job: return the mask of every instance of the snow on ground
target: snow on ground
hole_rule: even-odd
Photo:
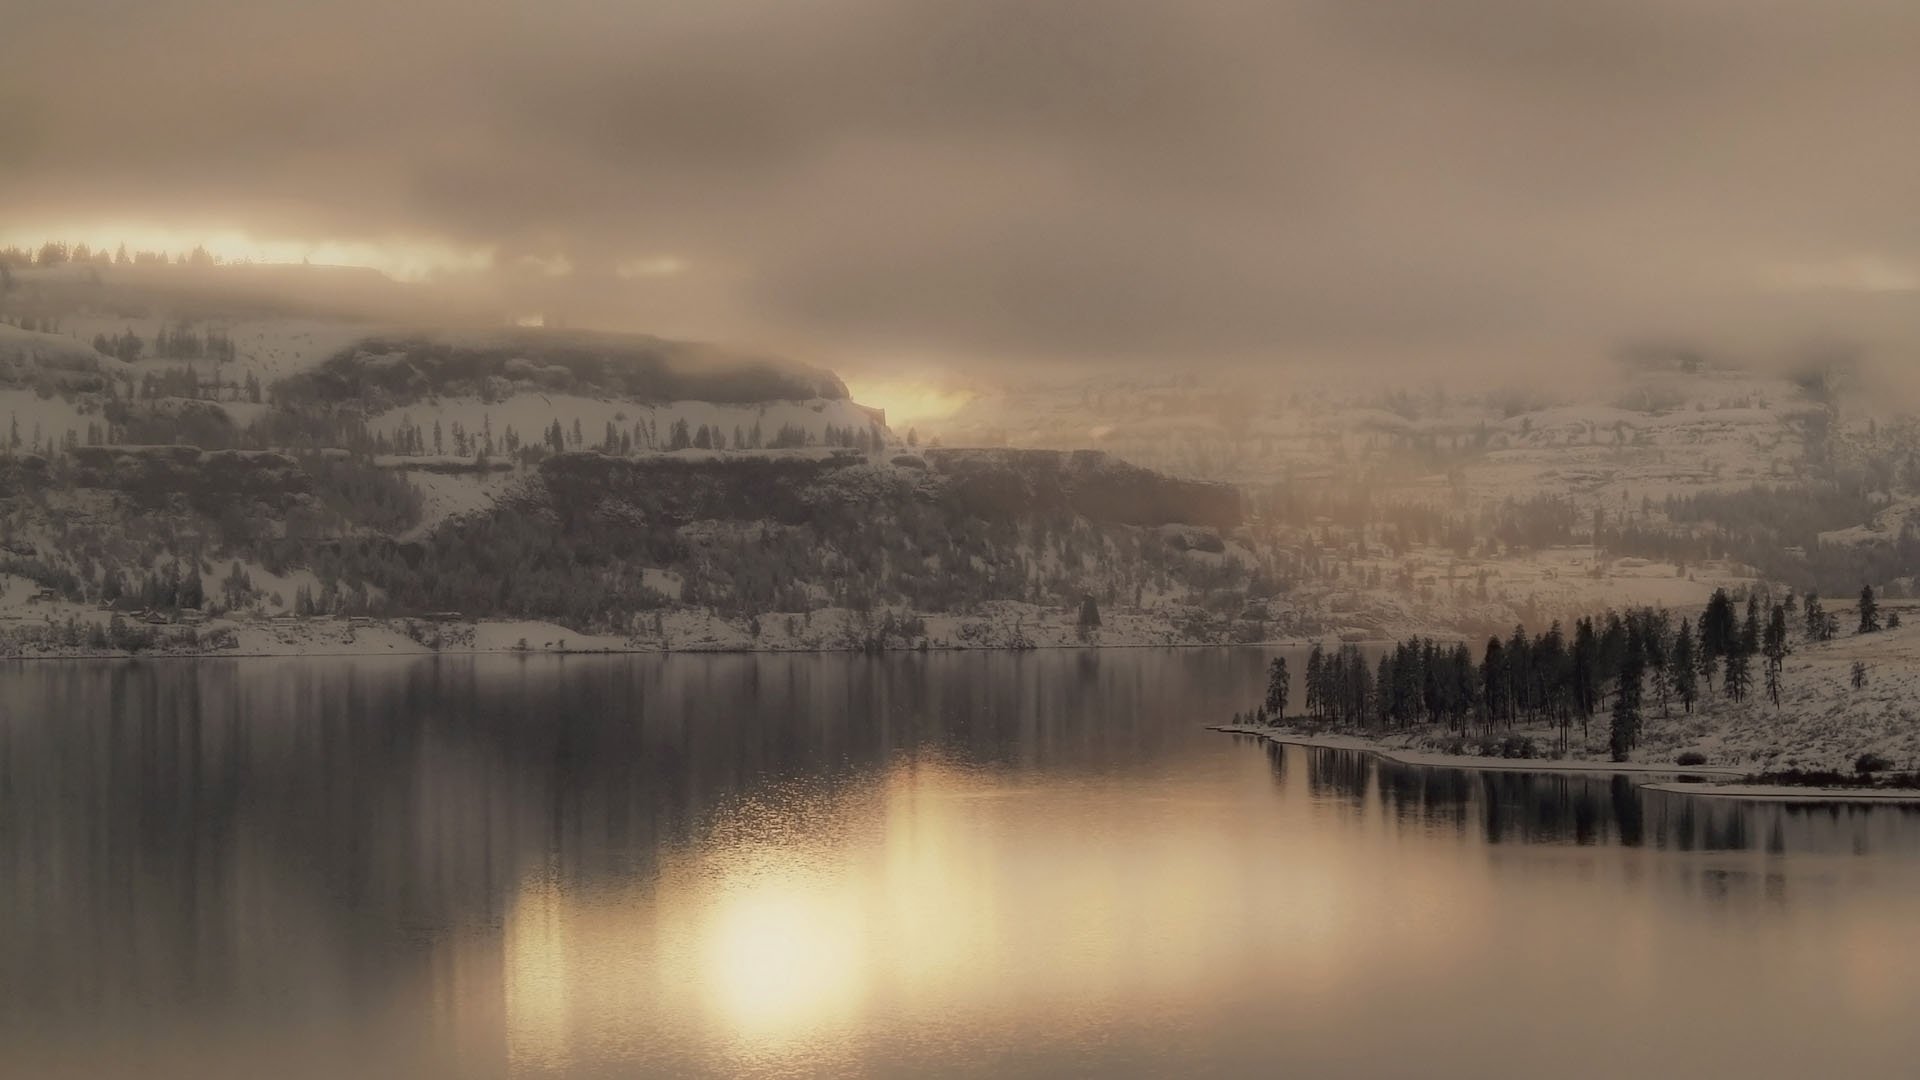
[[[1363,751],[1397,763],[1422,767],[1541,773],[1586,773],[1608,775],[1632,775],[1655,781],[1641,785],[1649,789],[1695,796],[1825,804],[1851,802],[1920,802],[1920,792],[1898,788],[1865,789],[1854,788],[1797,787],[1733,782],[1701,782],[1707,778],[1717,779],[1747,776],[1751,770],[1722,766],[1681,766],[1657,762],[1619,762],[1585,759],[1511,759],[1396,747],[1393,740],[1341,735],[1305,735],[1273,727],[1245,724],[1214,725],[1213,730],[1306,747]]]
[[[424,537],[449,520],[489,510],[524,482],[524,476],[517,470],[477,472],[443,473],[408,467],[409,458],[388,458],[381,461],[383,465],[403,469],[407,479],[421,495],[421,520],[398,539],[411,540]]]
[[[106,422],[102,414],[83,414],[74,403],[62,397],[43,398],[29,389],[0,389],[0,438],[10,445],[16,433],[22,450],[52,445],[56,450],[67,441],[70,433],[74,442],[87,442],[89,422],[104,429]]]
[[[1865,635],[1848,635],[1826,643],[1801,644],[1785,663],[1781,705],[1777,708],[1765,696],[1758,673],[1754,693],[1742,704],[1716,700],[1706,712],[1710,729],[1693,744],[1714,761],[1745,762],[1757,771],[1795,768],[1852,771],[1855,758],[1868,751],[1881,755],[1903,770],[1920,769],[1920,625],[1904,625],[1900,629]],[[1866,664],[1867,684],[1857,692],[1850,684],[1854,662]]]
[[[1448,753],[1418,747],[1412,736],[1371,737],[1334,734],[1300,734],[1281,728],[1249,724],[1214,725],[1212,730],[1255,736],[1283,743],[1319,748],[1365,751],[1398,763],[1432,767],[1468,768],[1497,771],[1631,773],[1661,776],[1695,775],[1744,776],[1750,771],[1731,767],[1680,767],[1670,762],[1616,762],[1586,758],[1524,759]]]
[[[255,320],[198,319],[187,324],[193,332],[204,335],[208,330],[220,330],[233,342],[236,356],[232,364],[223,366],[222,381],[243,381],[249,371],[264,385],[310,368],[360,340],[381,331],[379,325],[347,321],[287,318]],[[153,357],[150,353],[160,330],[178,328],[178,320],[164,316],[128,318],[105,314],[71,314],[62,318],[58,333],[91,352],[91,342],[98,333],[110,337],[129,331],[145,341],[148,354],[131,366],[135,375],[175,369],[188,363],[182,359]],[[213,372],[207,361],[198,361],[201,375],[211,378]]]
[[[226,654],[246,656],[288,656],[398,654],[425,654],[433,651],[428,645],[413,639],[393,627],[384,625],[355,625],[350,620],[307,619],[282,622],[247,622],[232,624],[221,621],[209,625],[209,629],[232,629],[233,644]]]
[[[240,564],[258,594],[257,605],[260,610],[270,614],[287,613],[293,611],[297,593],[303,586],[312,595],[318,595],[322,585],[313,570],[302,568],[290,568],[280,574],[272,573],[259,563],[242,560]],[[204,583],[209,596],[218,597],[220,588],[219,580],[231,572],[232,561],[215,565],[213,578]]]
[[[1787,380],[1736,370],[1616,372],[1589,385],[1541,388],[1530,394],[1494,387],[1435,387],[1412,375],[1401,381],[1301,368],[1286,382],[1226,375],[1211,379],[1101,377],[1061,383],[1029,382],[997,389],[983,387],[954,415],[921,422],[920,435],[950,444],[1100,448],[1142,465],[1179,475],[1246,483],[1331,479],[1410,453],[1454,454],[1455,477],[1411,479],[1386,473],[1367,478],[1377,501],[1456,499],[1495,501],[1553,491],[1611,509],[1623,502],[1791,478],[1804,465],[1803,422],[1823,409]],[[1386,386],[1412,388],[1395,396]]]
[[[1490,759],[1446,751],[1456,743],[1470,749],[1479,737],[1425,729],[1383,736],[1301,734],[1287,729],[1246,728],[1250,732],[1318,745],[1377,750],[1406,763],[1526,769],[1567,768],[1741,776],[1795,769],[1853,774],[1856,760],[1867,752],[1881,756],[1897,771],[1920,771],[1920,622],[1873,634],[1844,636],[1829,643],[1800,643],[1784,665],[1780,705],[1775,706],[1765,692],[1763,674],[1756,669],[1753,690],[1743,702],[1732,702],[1719,692],[1707,693],[1689,715],[1676,699],[1664,710],[1647,690],[1642,740],[1626,764],[1611,762],[1607,746],[1609,715],[1605,705],[1584,727],[1574,724],[1567,761],[1546,767],[1536,759]],[[1510,732],[1503,727],[1491,733],[1497,739],[1513,734],[1528,737],[1542,750],[1555,746],[1559,733],[1554,727],[1522,727]],[[1851,680],[1854,662],[1866,664],[1867,685],[1856,691]],[[1679,767],[1675,759],[1689,751],[1705,756],[1704,766]]]
[[[1910,789],[1888,788],[1863,789],[1859,788],[1799,787],[1735,783],[1710,783],[1664,782],[1645,785],[1649,789],[1698,796],[1732,798],[1778,802],[1793,802],[1825,804],[1855,802],[1920,802],[1920,794]],[[1688,774],[1697,774],[1700,770],[1688,769]]]
[[[110,619],[111,613],[99,611],[94,605],[78,604],[46,596],[46,590],[36,582],[10,574],[0,574],[0,634],[10,629],[61,624],[72,618],[82,624],[103,623]]]
[[[685,609],[636,613],[625,634],[585,634],[548,621],[426,618],[297,617],[265,601],[256,608],[216,618],[156,626],[155,631],[170,641],[156,650],[175,654],[260,655],[427,653],[809,651],[859,650],[877,642],[888,649],[936,649],[1166,646],[1194,643],[1175,625],[1179,609],[1111,613],[1101,627],[1082,632],[1076,608],[1052,608],[1017,602],[988,603],[971,613],[928,616],[916,621],[909,613],[826,608],[804,613],[771,613],[749,618]],[[0,655],[21,657],[99,655],[97,648],[51,644],[44,633],[73,619],[82,625],[108,622],[115,614],[92,606],[30,600],[39,586],[0,574]],[[248,568],[256,586],[279,592],[288,604],[305,571],[277,577],[256,566]],[[189,630],[200,635],[191,648],[171,639]],[[671,575],[661,575],[661,587],[678,587]],[[208,580],[209,595],[216,595],[218,581]],[[121,615],[133,621],[146,621],[130,612]]]
[[[587,635],[550,622],[528,620],[524,621],[488,621],[471,624],[471,636],[463,647],[478,652],[521,651],[564,651],[568,652],[625,651],[632,647],[625,636]]]
[[[118,360],[102,356],[90,344],[91,336],[85,341],[76,341],[62,333],[45,333],[27,330],[0,321],[0,363],[47,366],[75,370],[89,370],[124,371],[124,366]]]
[[[1319,609],[1345,628],[1368,631],[1372,637],[1397,639],[1444,625],[1479,632],[1497,630],[1504,634],[1516,621],[1538,626],[1613,609],[1648,606],[1686,612],[1703,606],[1716,588],[1736,588],[1751,581],[1744,568],[1717,562],[1688,566],[1634,558],[1612,559],[1587,546],[1548,548],[1499,559],[1464,558],[1444,548],[1417,548],[1396,557],[1382,550],[1341,562],[1341,579],[1330,584],[1307,582],[1280,601],[1290,606]]]
[[[1845,529],[1822,532],[1819,536],[1820,542],[1828,544],[1868,544],[1891,543],[1897,540],[1904,529],[1911,524],[1920,524],[1915,518],[1920,515],[1920,498],[1904,496],[1896,498],[1886,507],[1876,514],[1873,521]]]
[[[489,430],[498,444],[510,427],[525,445],[537,444],[556,419],[570,440],[577,424],[585,448],[601,445],[609,425],[634,440],[634,450],[663,449],[669,444],[674,423],[685,420],[690,432],[704,425],[718,430],[732,448],[758,426],[763,444],[772,442],[783,426],[791,425],[823,443],[826,427],[867,429],[874,419],[865,409],[844,398],[734,405],[695,401],[646,404],[573,395],[524,392],[492,403],[473,396],[437,398],[381,413],[368,420],[368,431],[392,437],[404,427],[418,427],[429,451],[448,454],[454,450],[453,424],[476,437]],[[436,423],[440,425],[443,442],[436,448],[432,434]]]

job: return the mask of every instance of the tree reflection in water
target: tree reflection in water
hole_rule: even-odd
[[[1269,758],[1280,783],[1302,776],[1313,798],[1362,812],[1373,806],[1402,826],[1475,834],[1489,844],[1601,844],[1675,851],[1822,854],[1920,853],[1920,805],[1746,800],[1650,789],[1641,775],[1449,768],[1405,764],[1362,751],[1269,744]]]

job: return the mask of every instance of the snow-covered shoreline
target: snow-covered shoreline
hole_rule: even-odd
[[[927,632],[917,637],[894,637],[868,644],[849,640],[836,620],[795,635],[772,625],[755,637],[727,620],[677,611],[658,627],[633,636],[580,633],[554,623],[535,620],[486,620],[338,619],[330,617],[284,617],[266,622],[217,619],[193,625],[171,624],[155,628],[163,633],[150,646],[134,651],[84,644],[60,645],[38,642],[27,648],[0,635],[0,661],[170,659],[226,659],[316,657],[535,655],[806,654],[1186,648],[1306,648],[1309,642],[1289,639],[1231,644],[1181,639],[1147,624],[1080,637],[1061,628],[1030,624],[1022,630],[995,623],[984,633],[955,633],[959,616],[926,616]]]
[[[1273,742],[1312,748],[1363,751],[1400,764],[1429,767],[1466,768],[1494,771],[1618,773],[1677,776],[1690,775],[1747,776],[1751,771],[1723,766],[1681,766],[1667,763],[1619,762],[1570,758],[1507,758],[1447,753],[1394,745],[1383,740],[1351,735],[1308,734],[1287,729],[1243,724],[1209,725],[1209,730],[1254,736]]]
[[[1286,729],[1243,724],[1208,725],[1209,730],[1256,737],[1270,742],[1312,748],[1360,751],[1395,763],[1419,767],[1467,769],[1490,771],[1632,775],[1650,778],[1637,786],[1650,790],[1696,796],[1782,802],[1819,803],[1845,802],[1920,803],[1920,790],[1875,788],[1835,788],[1737,783],[1682,782],[1676,778],[1686,776],[1745,778],[1753,772],[1724,766],[1682,766],[1668,763],[1603,761],[1587,759],[1500,758],[1414,749],[1363,736],[1312,734]],[[1675,777],[1672,781],[1652,782],[1655,777]]]
[[[1649,789],[1697,796],[1762,801],[1821,804],[1841,802],[1885,803],[1920,803],[1920,790],[1881,788],[1843,788],[1740,784],[1698,784],[1662,783],[1642,785]]]

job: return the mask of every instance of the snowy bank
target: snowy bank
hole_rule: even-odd
[[[1752,773],[1722,766],[1683,766],[1646,762],[1618,762],[1583,759],[1502,758],[1445,753],[1392,744],[1389,740],[1347,735],[1305,734],[1282,728],[1230,724],[1209,726],[1210,730],[1254,736],[1270,742],[1314,748],[1358,751],[1400,764],[1423,767],[1520,772],[1550,772],[1640,776],[1648,779],[1638,786],[1651,790],[1695,796],[1812,804],[1851,802],[1870,803],[1920,803],[1920,790],[1908,788],[1807,787],[1737,782]],[[1734,778],[1736,782],[1688,782],[1679,777],[1709,777]]]
[[[1681,766],[1669,763],[1623,762],[1575,758],[1509,758],[1447,753],[1394,744],[1391,740],[1349,735],[1308,734],[1286,729],[1243,724],[1209,725],[1210,730],[1255,736],[1272,742],[1313,748],[1363,751],[1400,764],[1431,767],[1528,772],[1570,772],[1659,776],[1717,776],[1742,777],[1750,774],[1747,770],[1717,766]],[[1674,784],[1675,789],[1688,790],[1694,785]]]

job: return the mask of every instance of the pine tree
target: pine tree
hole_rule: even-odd
[[[1082,640],[1089,638],[1101,625],[1101,619],[1095,598],[1090,594],[1084,595],[1079,610],[1077,622],[1077,630]]]
[[[1671,681],[1674,693],[1680,698],[1687,713],[1692,714],[1694,704],[1699,695],[1698,690],[1697,653],[1693,629],[1689,621],[1683,620],[1670,652]]]
[[[178,607],[197,609],[202,607],[204,599],[204,587],[197,560],[190,564],[189,573],[181,579],[177,595]]]
[[[1266,696],[1264,704],[1267,711],[1277,723],[1284,719],[1290,693],[1290,676],[1285,656],[1277,656],[1269,664],[1269,675]]]
[[[1719,655],[1707,647],[1705,634],[1701,633],[1696,654],[1699,673],[1707,691],[1711,693],[1714,688],[1714,680],[1719,668]]]
[[[1325,657],[1322,645],[1317,642],[1311,647],[1306,669],[1306,694],[1305,707],[1308,714],[1316,718],[1322,718],[1325,706],[1324,685]]]
[[[1624,761],[1637,743],[1641,718],[1642,677],[1645,660],[1637,643],[1631,643],[1622,661],[1619,671],[1612,713],[1609,740],[1611,755],[1615,761]]]
[[[1791,652],[1788,640],[1787,616],[1784,606],[1775,604],[1764,634],[1763,652],[1766,659],[1765,682],[1768,694],[1777,708],[1780,704],[1780,693],[1784,659]]]
[[[1857,632],[1863,634],[1878,632],[1881,628],[1877,603],[1871,585],[1863,587],[1858,604],[1859,623]]]
[[[1484,704],[1487,722],[1491,724],[1510,718],[1509,710],[1511,703],[1508,695],[1509,679],[1504,647],[1499,637],[1491,636],[1487,643],[1480,668],[1481,698]]]
[[[1749,655],[1741,651],[1734,651],[1725,658],[1723,684],[1723,690],[1728,698],[1735,701],[1744,700],[1750,688],[1751,680],[1751,669]]]
[[[1735,650],[1739,636],[1733,602],[1724,589],[1716,589],[1701,617],[1698,627],[1700,652],[1704,672],[1711,684],[1712,671],[1718,660]]]
[[[1598,673],[1598,660],[1599,646],[1591,618],[1576,619],[1575,635],[1572,651],[1572,673],[1575,702],[1580,712],[1584,734],[1586,721],[1596,710],[1599,696]]]

